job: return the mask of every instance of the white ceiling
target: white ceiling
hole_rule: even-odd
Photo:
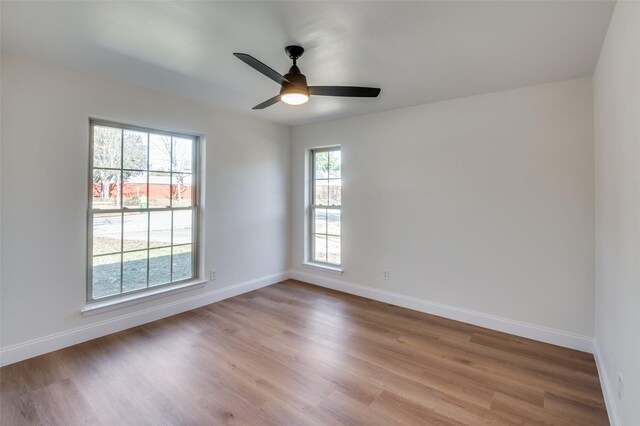
[[[125,82],[167,92],[276,122],[294,125],[349,116],[541,83],[592,75],[613,9],[613,1],[576,1],[308,2],[28,2],[1,2],[1,20],[2,51],[98,74]],[[262,111],[251,111],[253,106],[277,94],[279,86],[232,56],[233,52],[248,53],[284,74],[291,65],[282,48],[289,44],[300,44],[307,50],[298,64],[311,85],[368,85],[382,87],[381,95],[376,99],[355,99],[315,97],[305,106],[295,107],[279,104]]]

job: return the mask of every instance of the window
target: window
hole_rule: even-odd
[[[90,165],[88,225],[88,301],[101,300],[195,278],[197,274],[196,260],[198,247],[196,243],[198,217],[197,194],[198,137],[176,134],[137,127],[92,120],[90,124]]]
[[[341,265],[341,154],[340,147],[333,147],[311,150],[311,156],[310,223],[310,261],[337,266]]]

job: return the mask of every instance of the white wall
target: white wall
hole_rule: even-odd
[[[335,280],[580,335],[592,337],[594,316],[593,118],[591,78],[584,78],[442,102],[294,128],[292,132],[292,267],[295,271],[322,276],[302,266],[304,243],[304,156],[309,147],[340,144],[343,152],[343,275]],[[390,269],[390,281],[382,281],[382,269]]]
[[[288,269],[289,253],[290,135],[287,127],[232,114],[169,95],[4,55],[1,64],[2,151],[1,160],[2,205],[1,348],[7,349],[28,341],[102,323],[101,333],[109,330],[104,320],[117,320],[151,308],[208,293],[240,283],[274,276]],[[86,318],[79,313],[85,302],[86,223],[88,160],[88,117],[95,117],[158,128],[205,135],[203,164],[205,172],[203,199],[206,207],[202,216],[204,250],[203,269],[217,268],[218,279],[201,289]]]
[[[619,416],[619,425],[640,425],[640,3],[619,1],[615,10],[594,76],[596,188],[596,322],[595,333],[601,373],[610,415]],[[617,398],[618,374],[623,374],[623,400]]]

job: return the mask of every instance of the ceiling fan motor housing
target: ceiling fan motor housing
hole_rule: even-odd
[[[309,96],[309,91],[306,76],[300,72],[299,68],[294,64],[290,69],[288,73],[284,76],[287,81],[283,83],[280,92],[281,95],[285,93],[299,93],[304,95]]]

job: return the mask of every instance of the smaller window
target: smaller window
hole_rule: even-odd
[[[310,261],[336,266],[341,266],[341,154],[340,147],[315,149],[311,151],[311,173],[310,180],[311,184],[309,205],[310,223]]]

